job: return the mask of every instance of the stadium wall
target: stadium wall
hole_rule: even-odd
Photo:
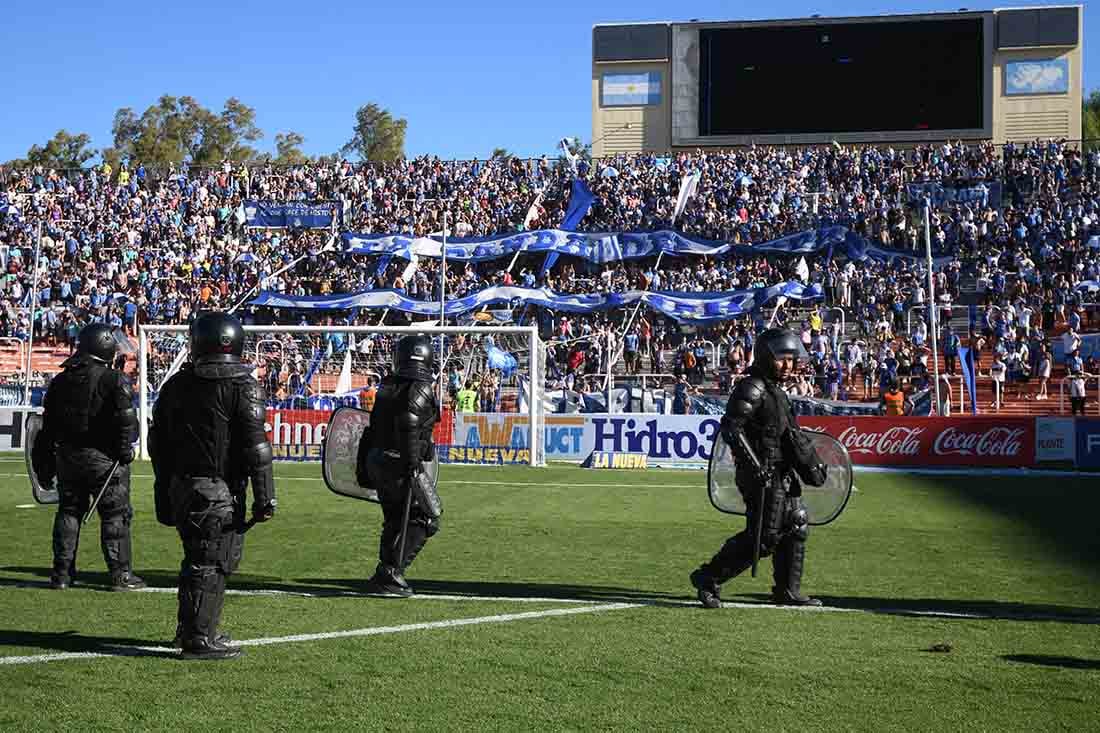
[[[1007,417],[985,416],[944,418],[804,417],[798,421],[807,429],[827,433],[844,443],[856,465],[917,467],[1066,468],[1100,471],[1100,417]],[[547,460],[580,463],[594,452],[646,454],[650,466],[703,466],[710,459],[709,447],[718,430],[718,418],[704,415],[571,414],[546,416],[545,447]],[[527,416],[482,413],[454,414],[447,410],[435,433],[442,462],[503,465],[528,463]],[[319,461],[330,410],[268,409],[265,425],[279,460]],[[40,408],[0,407],[0,453],[23,453],[26,416],[41,412]]]

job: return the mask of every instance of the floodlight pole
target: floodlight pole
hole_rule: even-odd
[[[31,382],[33,351],[34,325],[38,295],[38,284],[41,244],[42,240],[42,222],[40,217],[36,229],[36,240],[32,280],[29,294],[30,298],[28,334],[24,397],[25,406],[31,407]]]
[[[930,209],[931,203],[929,198],[925,198],[923,210],[926,256],[928,271],[928,287],[930,303],[931,336],[933,359],[935,407],[938,415],[940,408],[940,400],[941,394],[940,375],[938,359],[938,308],[936,298],[931,245],[930,222]]]

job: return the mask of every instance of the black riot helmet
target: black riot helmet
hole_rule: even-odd
[[[200,315],[190,326],[190,355],[193,363],[226,362],[235,363],[240,361],[244,346],[244,333],[242,323],[231,314],[223,312],[210,312]]]
[[[760,334],[754,346],[754,364],[770,378],[774,380],[778,377],[774,362],[778,359],[789,356],[796,360],[807,359],[807,354],[801,341],[795,333],[786,329],[770,328]]]
[[[80,332],[78,338],[78,353],[84,354],[109,365],[113,362],[117,352],[118,344],[111,326],[104,323],[93,323],[84,327]]]
[[[414,380],[429,381],[433,380],[433,352],[431,340],[427,335],[418,334],[403,337],[398,343],[394,355],[394,371],[398,377]]]

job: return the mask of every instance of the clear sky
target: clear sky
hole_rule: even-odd
[[[0,26],[0,161],[23,156],[32,144],[43,144],[60,128],[89,134],[96,149],[111,145],[111,122],[117,108],[132,107],[138,115],[163,94],[192,97],[215,111],[232,95],[257,110],[257,123],[266,134],[259,147],[273,151],[275,133],[294,130],[306,137],[306,154],[332,153],[350,138],[355,109],[372,100],[408,121],[406,154],[432,153],[445,158],[485,157],[497,146],[527,157],[551,152],[561,136],[590,137],[591,27],[600,22],[716,20],[833,16],[957,10],[961,6],[921,0],[894,2],[776,0],[766,3],[634,0],[560,0],[554,3],[488,1],[308,2],[225,0],[91,2],[75,0],[7,1]],[[1100,26],[1084,8],[1085,89],[1100,87],[1100,63],[1091,49],[1100,47]]]

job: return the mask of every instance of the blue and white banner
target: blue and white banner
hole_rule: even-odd
[[[930,198],[933,206],[939,208],[952,203],[962,204],[971,203],[984,207],[988,205],[1000,210],[1002,203],[1002,184],[998,181],[988,181],[969,186],[952,186],[939,183],[919,183],[906,185],[910,204],[917,204],[926,197]]]
[[[556,293],[548,289],[504,286],[493,286],[463,297],[445,301],[445,316],[454,317],[492,304],[507,303],[513,306],[532,305],[558,311],[584,313],[628,306],[641,301],[651,309],[682,322],[702,324],[717,322],[748,313],[780,296],[795,300],[815,300],[824,296],[821,285],[805,286],[797,282],[787,282],[769,287],[713,293],[692,293],[642,291],[636,290],[623,293],[569,295]],[[308,310],[346,310],[354,308],[387,309],[428,316],[439,314],[439,302],[413,299],[394,289],[380,289],[349,294],[325,296],[292,296],[263,290],[251,305]]]
[[[299,203],[266,203],[247,200],[244,204],[245,216],[245,226],[265,228],[328,228],[332,226],[334,215],[339,222],[341,215],[341,204],[334,202],[324,202],[315,204]]]
[[[661,252],[671,256],[749,256],[762,253],[792,256],[811,256],[831,248],[855,261],[870,259],[885,261],[894,259],[923,260],[923,254],[885,249],[874,246],[866,239],[842,226],[832,226],[789,235],[772,241],[748,245],[735,245],[720,241],[690,237],[674,231],[623,233],[587,233],[548,229],[491,237],[447,238],[447,256],[449,260],[478,262],[509,257],[522,250],[532,254],[554,253],[578,257],[599,264],[656,256]],[[407,259],[414,255],[435,258],[442,258],[442,243],[440,239],[396,234],[372,235],[346,233],[342,235],[345,253],[365,255],[391,255]],[[934,267],[940,267],[949,262],[951,257],[935,258]]]
[[[661,101],[661,71],[642,73],[607,73],[602,75],[601,107],[659,105]]]

